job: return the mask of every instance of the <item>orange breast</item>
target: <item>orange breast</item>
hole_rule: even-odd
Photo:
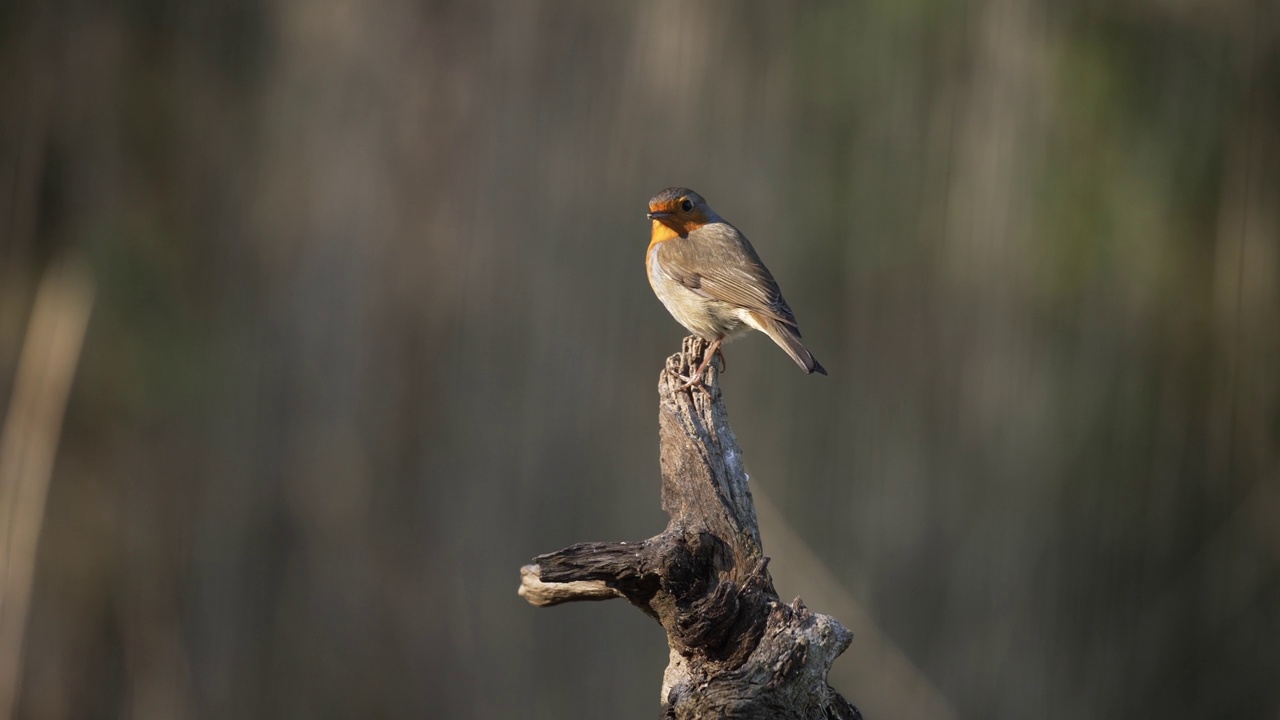
[[[646,270],[652,273],[652,269],[650,265],[654,247],[664,242],[679,238],[687,238],[690,233],[707,224],[708,218],[698,213],[684,213],[671,215],[661,220],[651,220],[651,239],[646,256]]]
[[[653,248],[660,243],[680,237],[680,234],[670,227],[663,223],[657,220],[652,220],[651,241],[646,252],[646,271],[651,275],[652,271],[651,262]]]
[[[650,248],[655,244],[676,238],[687,234],[688,231],[681,227],[679,231],[663,222],[658,220],[652,220]]]

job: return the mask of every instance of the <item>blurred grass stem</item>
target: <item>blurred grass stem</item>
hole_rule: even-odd
[[[0,565],[0,719],[6,720],[15,714],[17,689],[21,681],[23,639],[33,583],[38,540],[65,408],[93,302],[93,283],[87,272],[75,262],[65,262],[48,270],[39,286],[17,369],[8,412],[0,439]]]

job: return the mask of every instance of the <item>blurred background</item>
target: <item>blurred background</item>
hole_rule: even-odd
[[[661,627],[621,601],[534,610],[515,595],[521,563],[576,541],[642,539],[660,531],[655,380],[684,333],[652,295],[643,271],[646,199],[668,185],[692,186],[748,235],[775,274],[829,377],[807,377],[759,334],[732,343],[723,387],[761,509],[764,539],[781,594],[837,616],[856,636],[831,673],[834,686],[875,718],[1280,718],[1280,7],[1270,0],[870,0],[854,3],[342,0],[11,0],[0,6],[0,407],[7,415],[0,452],[0,524],[7,536],[2,672],[18,718],[655,718],[667,652]]]

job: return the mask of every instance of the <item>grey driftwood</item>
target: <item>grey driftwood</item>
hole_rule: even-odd
[[[832,661],[850,645],[852,634],[832,617],[809,611],[799,599],[783,604],[772,584],[740,450],[727,420],[715,368],[708,370],[707,391],[678,391],[676,374],[688,376],[708,346],[703,340],[686,337],[680,353],[669,358],[659,380],[660,461],[662,476],[662,507],[671,517],[663,533],[642,542],[587,542],[539,556],[522,568],[519,594],[536,607],[575,601],[624,598],[658,621],[666,631],[671,655],[660,693],[662,717],[681,720],[742,719],[850,720],[861,718],[857,710],[826,683]]]

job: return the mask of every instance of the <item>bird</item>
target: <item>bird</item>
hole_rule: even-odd
[[[765,333],[807,373],[828,373],[803,343],[795,316],[782,295],[779,286],[744,234],[713,211],[701,195],[685,187],[670,187],[659,192],[649,200],[647,217],[651,222],[651,237],[646,256],[646,270],[652,289],[669,312],[686,330],[710,343],[700,365],[678,390],[703,387],[703,376],[714,356],[724,360],[722,346],[728,339],[752,329]]]

